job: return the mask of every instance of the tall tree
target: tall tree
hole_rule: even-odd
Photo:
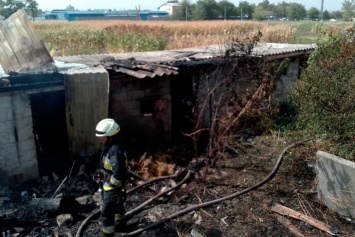
[[[286,11],[287,7],[289,4],[284,1],[281,1],[283,2],[277,4],[276,6],[275,13],[276,16],[282,18],[286,17]]]
[[[298,131],[303,128],[307,130],[307,134],[311,134],[316,137],[321,136],[324,141],[328,140],[331,145],[330,152],[345,158],[355,160],[355,138],[354,140],[355,132],[355,111],[354,107],[355,95],[354,91],[355,85],[355,69],[354,65],[355,57],[355,42],[354,38],[355,28],[353,27],[348,29],[342,34],[334,34],[324,33],[318,41],[316,49],[311,55],[308,61],[307,65],[300,78],[295,85],[293,91],[293,98],[296,103],[296,110],[298,114]]]
[[[221,17],[222,15],[224,19],[227,19],[231,17],[232,16],[237,16],[238,14],[238,12],[236,6],[232,3],[227,0],[221,0],[221,1],[217,3],[220,13]]]
[[[69,5],[65,7],[65,10],[70,11],[75,11],[75,7],[71,5]]]
[[[258,6],[262,6],[264,10],[268,11],[269,10],[269,6],[270,4],[268,0],[263,0],[262,2],[258,4]],[[256,12],[256,9],[255,10]]]
[[[352,19],[354,17],[355,7],[355,0],[345,0],[342,2],[343,18],[343,19],[348,20]]]
[[[194,8],[194,4],[192,4],[190,0],[182,0],[179,2],[181,7],[175,12],[173,14],[172,18],[175,20],[191,20],[192,16],[192,13]]]
[[[323,18],[324,20],[328,20],[332,18],[331,17],[330,14],[328,10],[325,10],[323,13]]]
[[[290,20],[300,20],[305,18],[307,14],[306,7],[305,9],[304,5],[297,3],[290,3],[286,10],[287,10],[287,15]]]
[[[25,6],[27,14],[31,15],[33,20],[34,20],[37,15],[38,17],[38,3],[34,0],[26,0],[25,2],[26,6]]]
[[[257,5],[253,14],[253,18],[254,20],[258,20],[260,21],[268,19],[268,11],[264,9],[264,7],[263,6],[259,4],[258,7]]]
[[[316,19],[319,19],[320,17],[320,12],[317,8],[313,7],[312,7],[308,10],[307,15],[309,19],[314,19],[312,20]]]
[[[18,10],[25,7],[25,2],[22,0],[1,0],[0,5],[0,15],[5,16],[3,17],[7,18],[12,14]]]
[[[197,20],[209,20],[216,19],[218,16],[218,6],[216,1],[214,0],[198,0],[196,3],[196,5],[194,11],[194,18]]]
[[[341,19],[343,16],[342,12],[340,11],[334,11],[330,13],[330,19]]]
[[[238,12],[240,12],[243,16],[247,15],[248,17],[248,19],[252,19],[252,16],[254,12],[255,6],[255,4],[251,4],[247,1],[243,1],[239,2],[238,8]]]

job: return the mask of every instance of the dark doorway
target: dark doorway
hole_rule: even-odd
[[[171,83],[172,103],[172,130],[173,138],[178,138],[182,136],[182,133],[192,133],[194,125],[193,120],[193,110],[196,102],[193,93],[193,83],[191,77],[185,76],[187,77],[183,77],[173,78]]]
[[[176,164],[184,166],[187,165],[193,155],[193,142],[192,138],[184,135],[184,134],[188,134],[193,132],[194,128],[194,117],[193,112],[195,105],[196,101],[195,97],[193,93],[193,79],[191,75],[187,75],[181,74],[180,76],[172,79],[171,83],[172,105],[172,139],[173,143],[179,154],[176,154],[176,158],[173,158]]]
[[[59,176],[63,176],[68,175],[72,161],[69,152],[65,110],[65,95],[64,91],[56,91],[52,92],[44,92],[30,95],[33,123],[33,130],[35,137],[39,168],[39,172],[41,176],[51,176],[52,172],[56,173]]]

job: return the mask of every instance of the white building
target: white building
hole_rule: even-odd
[[[169,16],[171,16],[182,7],[181,6],[178,2],[169,2],[169,1],[165,3],[158,8],[160,11],[164,11],[168,12]]]

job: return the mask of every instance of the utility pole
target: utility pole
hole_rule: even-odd
[[[185,10],[185,21],[189,20],[188,19],[188,8],[186,5]]]
[[[243,17],[242,5],[241,7],[241,20],[243,20],[242,15]]]
[[[324,4],[324,0],[321,0],[321,15],[320,19],[321,17],[321,22],[323,22],[323,10]]]
[[[226,20],[226,16],[227,6],[225,6],[224,9],[224,20]]]
[[[140,6],[139,4],[137,8],[137,6],[135,7],[136,9],[136,18],[139,22],[140,20]]]

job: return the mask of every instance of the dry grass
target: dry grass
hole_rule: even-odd
[[[247,40],[256,34],[254,32],[261,31],[263,35],[260,42],[281,43],[287,43],[294,42],[299,28],[307,28],[309,32],[318,32],[329,28],[329,24],[310,23],[298,22],[267,22],[245,21],[191,21],[187,22],[177,21],[126,21],[118,20],[96,21],[92,20],[90,21],[64,22],[36,22],[35,27],[44,41],[48,49],[55,55],[67,55],[89,53],[108,53],[161,50],[183,48],[216,44],[227,44],[236,39],[240,41]],[[334,24],[330,27],[333,31],[344,25]]]

